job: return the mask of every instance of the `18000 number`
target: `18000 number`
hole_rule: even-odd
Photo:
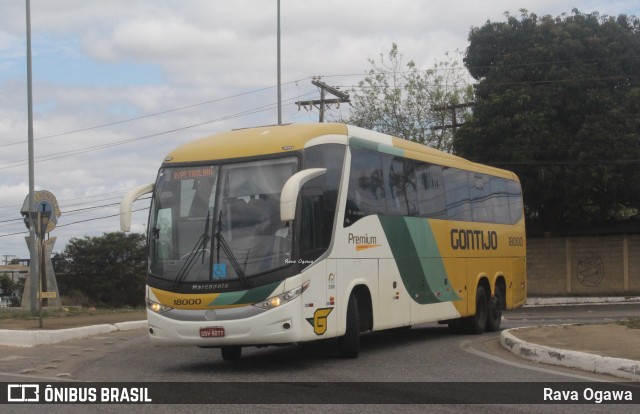
[[[200,305],[202,301],[200,300],[202,299],[175,299],[174,302],[174,306],[183,306],[196,305]]]
[[[522,246],[524,246],[524,238],[522,237],[508,237],[508,245],[511,246],[517,247]]]

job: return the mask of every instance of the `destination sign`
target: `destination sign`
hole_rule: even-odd
[[[207,177],[214,177],[214,167],[197,167],[195,168],[172,170],[171,173],[171,179],[175,181],[179,181],[189,179],[193,179]]]

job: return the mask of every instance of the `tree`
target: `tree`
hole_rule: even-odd
[[[2,273],[0,276],[0,296],[7,298],[9,298],[10,306],[19,306],[22,290],[20,289],[24,287],[24,282],[14,282],[12,276],[8,273]]]
[[[591,224],[599,223],[637,210],[640,205],[640,116],[640,23],[638,18],[621,15],[616,17],[601,16],[597,13],[583,14],[574,9],[572,15],[538,17],[522,9],[520,19],[507,15],[507,22],[491,23],[471,30],[464,64],[476,80],[473,116],[455,133],[454,148],[456,153],[470,159],[511,169],[518,174],[522,182],[529,229],[535,231],[567,232]]]
[[[431,69],[421,70],[413,60],[404,65],[402,56],[399,52],[397,45],[393,44],[387,56],[380,54],[380,63],[370,59],[371,68],[366,75],[350,93],[352,108],[348,116],[339,119],[344,122],[378,131],[447,151],[451,149],[452,134],[450,130],[444,129],[435,132],[432,127],[450,124],[450,111],[437,110],[433,108],[465,102],[473,93],[462,67],[447,55],[447,60],[435,64]]]
[[[144,292],[146,268],[146,259],[145,238],[144,234],[113,232],[97,237],[74,238],[70,240],[63,253],[57,256],[55,261],[56,275],[61,295],[68,295],[79,290],[95,304],[111,306],[138,306],[144,304]]]

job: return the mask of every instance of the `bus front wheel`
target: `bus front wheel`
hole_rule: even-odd
[[[346,325],[346,330],[345,335],[339,338],[338,343],[338,350],[340,355],[344,358],[357,358],[359,354],[360,336],[359,322],[358,305],[355,294],[352,293],[349,299],[347,310]]]

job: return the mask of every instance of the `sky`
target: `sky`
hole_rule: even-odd
[[[128,189],[154,181],[162,160],[173,148],[199,137],[233,129],[277,123],[277,0],[31,0],[32,67],[35,171],[35,189],[51,191],[56,197],[62,214],[50,236],[58,238],[53,251],[61,253],[70,239],[119,231],[118,204]],[[324,82],[347,90],[361,79],[370,67],[369,59],[376,60],[396,43],[405,61],[413,60],[423,70],[467,47],[469,30],[491,21],[504,21],[506,12],[518,16],[521,8],[540,15],[557,16],[577,8],[580,12],[615,16],[623,14],[640,16],[640,4],[635,0],[447,0],[281,0],[282,123],[317,122],[319,113],[298,108],[295,101],[319,98],[319,89],[311,84],[312,77],[321,75]],[[29,191],[26,17],[26,0],[0,0],[0,265],[7,259],[30,257],[24,237],[29,235],[19,213]],[[145,231],[148,200],[135,203],[132,231]],[[348,105],[329,111],[329,116],[348,113]]]

